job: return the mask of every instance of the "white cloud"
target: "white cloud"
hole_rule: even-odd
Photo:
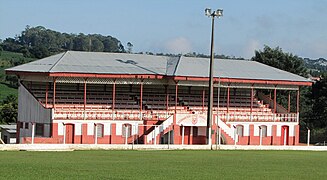
[[[245,44],[244,48],[243,49],[243,53],[242,55],[243,57],[248,59],[254,56],[255,49],[256,50],[258,50],[262,48],[260,42],[257,40],[252,39],[250,40],[246,43]]]
[[[176,37],[178,38],[171,39],[165,42],[164,45],[165,50],[170,53],[187,53],[192,51],[192,44],[189,39],[188,39],[184,37]]]

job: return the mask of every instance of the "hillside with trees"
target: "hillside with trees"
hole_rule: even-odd
[[[19,35],[14,38],[6,38],[1,44],[2,50],[7,51],[21,53],[26,57],[33,58],[38,58],[38,59],[69,50],[80,51],[105,52],[125,52],[124,47],[119,40],[111,36],[105,36],[98,34],[90,34],[86,35],[82,33],[76,34],[71,34],[63,33],[51,30],[41,26],[33,27],[27,26],[23,32]]]

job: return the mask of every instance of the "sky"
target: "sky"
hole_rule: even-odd
[[[34,27],[39,25],[59,32],[110,35],[120,40],[126,48],[127,41],[133,43],[133,52],[176,53],[183,53],[194,52],[206,54],[210,54],[211,19],[204,15],[204,8],[219,9],[224,9],[224,17],[215,20],[215,30],[214,49],[215,53],[238,57],[250,58],[254,56],[254,50],[263,50],[264,44],[274,48],[278,46],[285,51],[303,57],[315,59],[322,57],[327,59],[327,0],[273,0],[162,0],[58,0],[54,1],[46,0],[0,0],[0,39],[14,37],[22,32],[27,25]]]

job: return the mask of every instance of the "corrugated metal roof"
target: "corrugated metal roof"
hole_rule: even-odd
[[[214,76],[224,78],[246,79],[259,80],[272,80],[295,81],[303,81],[308,82],[309,80],[297,75],[275,68],[255,61],[238,60],[215,59],[214,64]],[[209,75],[209,59],[205,58],[181,57],[179,65],[175,74],[175,76],[185,76],[208,77]]]
[[[99,52],[89,52],[67,51],[66,53],[62,53],[29,63],[11,68],[10,68],[5,71],[24,72],[75,73],[108,74],[147,74],[160,75],[175,76],[208,77],[209,65],[209,58],[179,57],[172,57],[137,54],[111,53]],[[268,66],[254,61],[238,60],[233,60],[215,59],[214,64],[214,76],[224,78],[250,79],[253,80],[275,80],[292,81],[309,82],[309,80],[297,75]]]

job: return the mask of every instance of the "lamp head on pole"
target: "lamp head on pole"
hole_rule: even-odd
[[[210,8],[206,8],[205,11],[205,15],[207,16],[211,16],[211,9]]]
[[[205,15],[209,17],[216,17],[217,15],[218,18],[223,16],[223,10],[221,9],[217,9],[217,10],[212,12],[210,8],[206,8],[205,11]]]
[[[223,10],[221,9],[217,9],[215,12],[215,16],[220,17],[224,16],[223,15]]]

